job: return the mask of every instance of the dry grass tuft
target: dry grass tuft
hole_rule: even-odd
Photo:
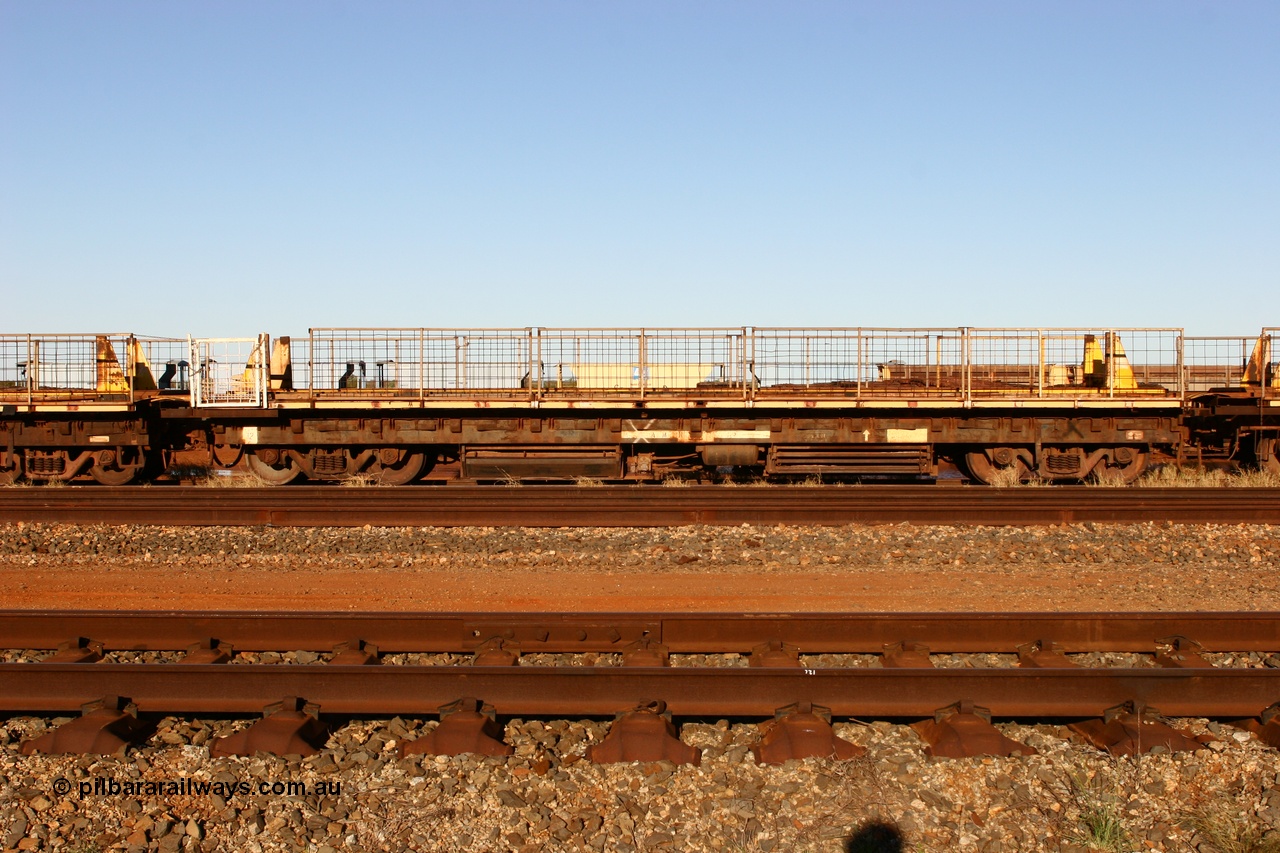
[[[1043,487],[1049,486],[1049,482],[1036,475],[1032,475],[1024,479],[1025,471],[1018,466],[1011,466],[994,470],[991,480],[990,486],[994,488],[1012,488]]]
[[[1071,773],[1067,778],[1066,796],[1062,803],[1069,808],[1064,814],[1075,814],[1076,824],[1071,834],[1073,840],[1094,850],[1123,853],[1131,849],[1129,832],[1125,824],[1121,793],[1125,787],[1122,781],[1099,774]]]
[[[1128,487],[1123,474],[1118,471],[1099,465],[1090,475],[1087,484],[1092,486],[1108,488],[1121,488]]]
[[[1268,838],[1268,829],[1255,818],[1240,808],[1238,804],[1219,801],[1193,809],[1186,820],[1200,837],[1220,853],[1280,853],[1280,839],[1272,835]]]
[[[1140,487],[1225,488],[1280,488],[1280,475],[1271,472],[1254,469],[1247,469],[1234,472],[1228,472],[1221,469],[1211,469],[1180,467],[1173,465],[1165,465],[1147,472],[1133,484]]]

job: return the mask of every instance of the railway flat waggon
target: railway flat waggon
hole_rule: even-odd
[[[151,338],[122,334],[0,336],[0,481],[89,479],[114,484],[154,477],[180,453],[200,455],[210,467],[247,469],[267,484],[364,478],[395,485],[414,481],[663,480],[737,475],[778,480],[918,479],[961,475],[983,483],[1024,480],[1132,482],[1156,460],[1235,461],[1280,471],[1280,393],[1271,346],[1274,328],[1252,338],[1192,338],[1179,329],[771,328],[588,329],[531,327],[496,329],[311,329],[305,337],[230,339]]]

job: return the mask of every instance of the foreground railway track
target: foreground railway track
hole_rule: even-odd
[[[950,727],[933,747],[945,751],[958,734],[961,751],[981,749],[992,731],[989,718],[1097,718],[1083,727],[1129,726],[1119,750],[1159,742],[1149,709],[1176,716],[1247,718],[1262,738],[1280,746],[1280,613],[779,615],[773,614],[403,614],[35,613],[0,613],[0,644],[11,649],[59,649],[51,655],[27,654],[29,662],[0,664],[0,711],[57,713],[92,708],[69,728],[62,749],[93,752],[104,729],[115,731],[138,714],[267,714],[251,750],[297,751],[299,731],[318,727],[319,715],[453,715],[451,750],[473,750],[465,722],[484,728],[484,702],[497,714],[562,717],[611,715],[666,731],[641,738],[640,758],[677,741],[661,712],[687,717],[772,716],[801,731],[830,729],[813,708],[838,717],[931,718]],[[935,666],[934,655],[980,653],[1010,656],[1005,664]],[[1085,666],[1068,655],[1093,652],[1137,655],[1124,666]],[[315,666],[260,662],[262,652],[306,651]],[[382,664],[384,656],[407,653],[442,654],[447,658]],[[875,655],[871,660],[817,661],[813,655]],[[783,748],[787,758],[823,753],[793,744]],[[141,654],[163,662],[131,663]],[[709,665],[706,656],[736,658]]]
[[[345,489],[326,487],[254,488],[225,489],[181,486],[142,489],[126,487],[18,488],[0,490],[0,522],[87,523],[168,525],[297,526],[586,526],[651,527],[696,524],[856,524],[879,523],[1016,525],[1094,522],[1113,523],[1280,523],[1280,490],[1264,488],[1147,488],[1133,489],[1074,487],[994,489],[878,485],[841,487],[750,487],[694,486],[681,488],[541,486],[522,488],[483,486]]]

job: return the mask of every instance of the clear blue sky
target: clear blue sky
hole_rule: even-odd
[[[47,2],[0,0],[0,331],[134,331],[150,334],[301,334],[310,326],[960,325],[1177,326],[1198,334],[1249,333],[1280,322],[1280,2],[715,2]]]

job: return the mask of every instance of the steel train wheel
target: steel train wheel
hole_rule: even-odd
[[[1032,471],[1015,448],[998,447],[966,453],[965,463],[971,475],[978,481],[987,485],[1012,485],[1018,482],[1025,482],[1031,479]]]
[[[1131,448],[1117,448],[1113,453],[1110,461],[1105,459],[1100,461],[1093,470],[1093,474],[1099,481],[1116,480],[1126,485],[1132,484],[1146,471],[1147,453]]]
[[[1259,439],[1258,450],[1259,467],[1268,473],[1280,475],[1280,439],[1273,438]]]
[[[8,457],[8,464],[0,468],[0,486],[4,486],[11,485],[19,481],[23,475],[23,470],[22,457],[19,452],[15,452]]]
[[[110,486],[118,486],[130,484],[135,478],[139,469],[135,467],[119,468],[100,467],[94,464],[88,472],[93,479],[100,484]]]
[[[399,459],[388,462],[375,455],[375,462],[369,467],[369,473],[374,476],[380,485],[404,485],[410,483],[422,473],[425,467],[426,459],[425,452],[398,452]]]
[[[98,483],[109,486],[120,486],[132,483],[145,463],[142,451],[137,448],[132,448],[133,453],[127,453],[123,448],[119,450],[104,450],[95,454],[88,473]],[[124,456],[132,457],[132,461],[125,461]]]
[[[249,471],[265,483],[272,486],[288,484],[298,478],[303,472],[295,466],[289,456],[281,451],[269,450],[263,451],[259,450],[245,453],[245,462]],[[275,459],[263,459],[261,454],[266,453],[273,454]]]

